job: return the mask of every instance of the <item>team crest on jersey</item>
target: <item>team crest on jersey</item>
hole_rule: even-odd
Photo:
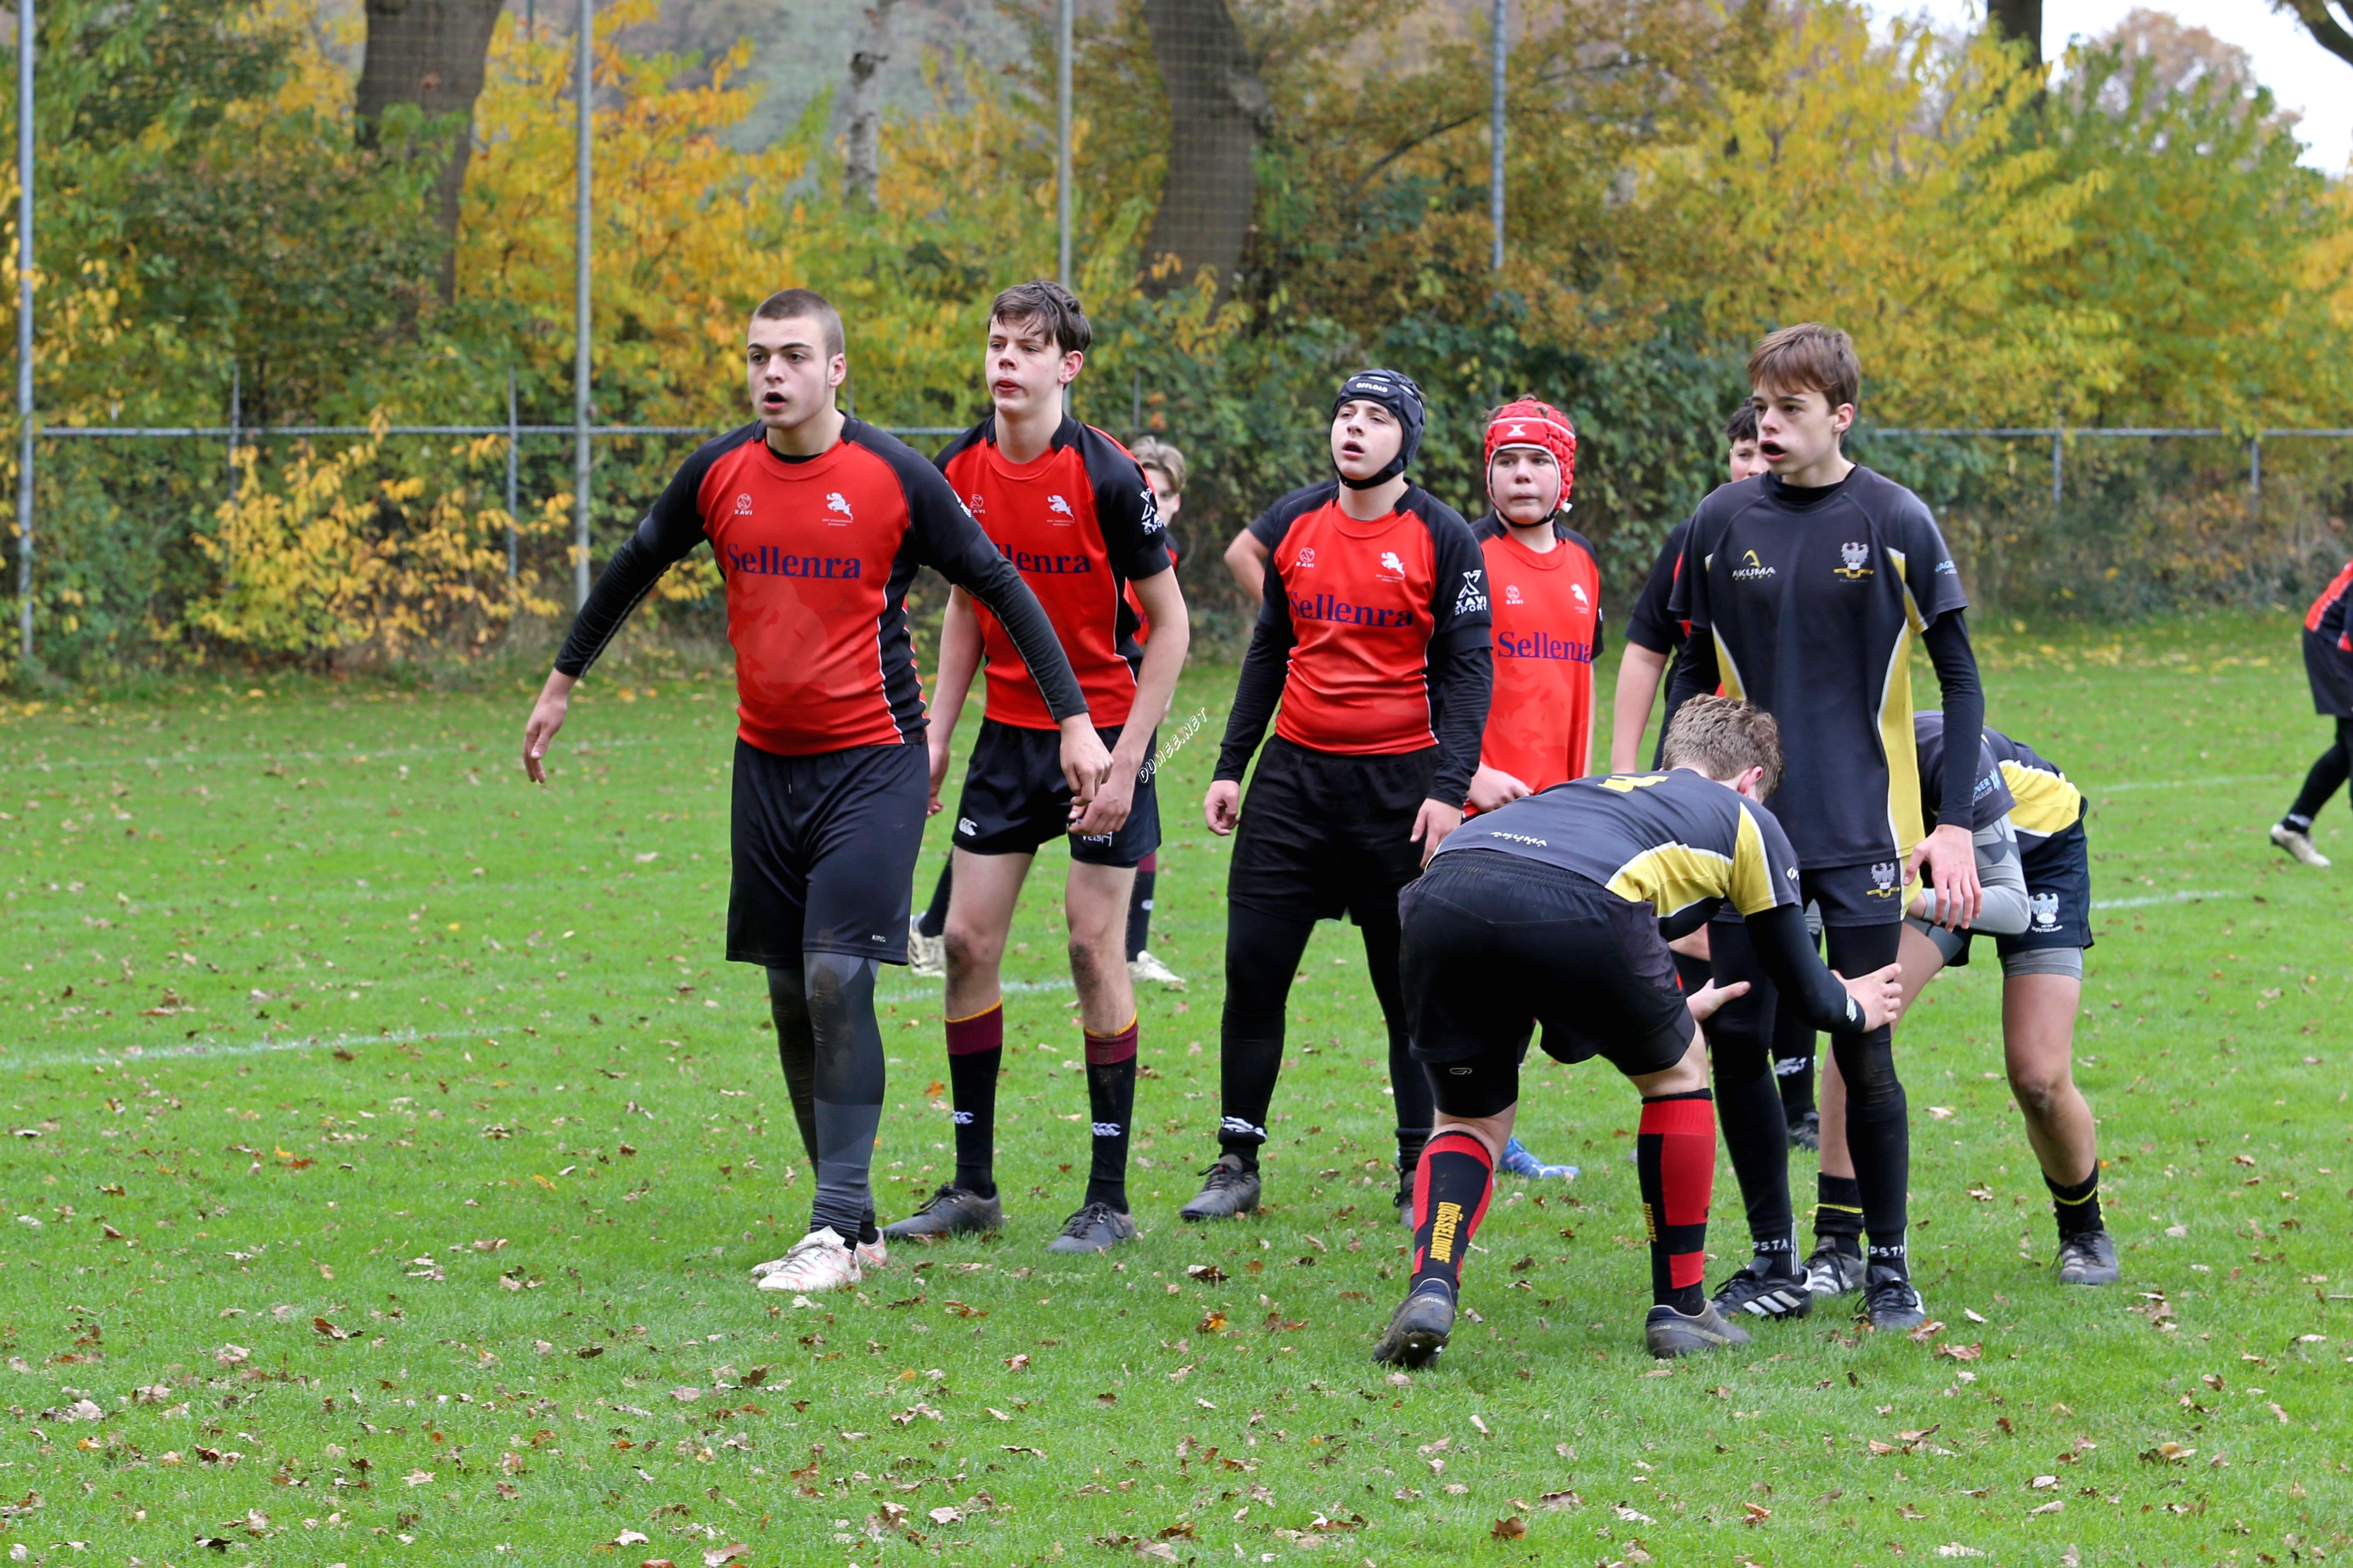
[[[1842,564],[1833,569],[1833,575],[1848,581],[1857,581],[1873,574],[1873,569],[1868,563],[1871,553],[1870,546],[1866,542],[1850,542],[1841,545],[1840,552]]]
[[[1405,567],[1398,555],[1393,551],[1384,551],[1380,556],[1380,565],[1385,571],[1397,574],[1401,577],[1405,571]]]
[[[1868,896],[1884,898],[1895,896],[1900,887],[1897,864],[1891,862],[1874,863],[1870,868],[1873,885],[1868,891]]]
[[[1520,590],[1516,584],[1507,584],[1504,591],[1504,599],[1506,604],[1516,605],[1525,603]]]
[[[2029,900],[2033,930],[2040,931],[2054,931],[2058,930],[2058,919],[2061,900],[2057,892],[2031,893]]]
[[[854,515],[849,502],[841,492],[837,491],[827,494],[826,504],[828,511],[838,514],[843,521],[854,521]]]
[[[1048,509],[1050,513],[1067,519],[1074,519],[1074,514],[1068,500],[1060,494],[1050,494],[1048,500]]]
[[[1586,591],[1581,584],[1572,583],[1570,588],[1573,596],[1581,607],[1590,608],[1590,601]]]
[[[748,493],[739,493],[734,503],[733,515],[741,517],[749,517],[754,514],[752,498]]]
[[[1753,582],[1767,580],[1778,574],[1773,566],[1762,563],[1754,549],[1744,551],[1741,563],[1735,567],[1731,574],[1735,582]]]

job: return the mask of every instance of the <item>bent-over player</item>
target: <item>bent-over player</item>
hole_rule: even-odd
[[[1685,702],[1666,740],[1667,773],[1612,775],[1565,784],[1479,816],[1451,837],[1403,897],[1403,976],[1416,1057],[1430,1073],[1438,1117],[1415,1184],[1415,1274],[1376,1352],[1376,1360],[1420,1365],[1444,1347],[1456,1314],[1461,1262],[1489,1201],[1493,1157],[1512,1131],[1522,1063],[1537,1024],[1546,1053],[1568,1063],[1600,1054],[1628,1078],[1643,1099],[1635,1152],[1651,1250],[1653,1302],[1644,1324],[1648,1350],[1663,1358],[1747,1341],[1703,1295],[1704,1241],[1715,1162],[1715,1115],[1698,1023],[1746,984],[1683,994],[1664,940],[1727,907],[1743,919],[1764,969],[1822,1027],[1852,1035],[1883,1026],[1900,1007],[1895,967],[1841,983],[1815,956],[1799,903],[1797,859],[1771,815],[1756,803],[1777,784],[1782,760],[1772,719],[1743,702],[1702,695]]]

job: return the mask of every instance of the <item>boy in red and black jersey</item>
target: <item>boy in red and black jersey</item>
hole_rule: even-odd
[[[748,327],[748,381],[758,420],[698,448],[605,568],[577,618],[527,722],[524,763],[534,783],[575,685],[662,574],[707,540],[723,574],[739,692],[727,958],[766,968],[782,1064],[816,1178],[809,1233],[783,1257],[754,1270],[762,1289],[802,1291],[853,1285],[885,1255],[873,1226],[868,1175],[882,1101],[884,1060],[872,1005],[877,963],[903,963],[912,877],[925,811],[925,717],[903,601],[917,567],[928,563],[996,610],[1035,675],[1041,705],[1060,732],[1060,763],[1077,795],[1091,800],[1110,765],[1078,683],[1036,596],[977,527],[935,469],[900,441],[838,411],[834,396],[847,372],[841,321],[820,295],[789,289],[763,302]]]
[[[2308,681],[2316,712],[2335,720],[2335,740],[2314,763],[2299,795],[2287,814],[2269,830],[2272,842],[2306,865],[2325,868],[2332,863],[2311,839],[2312,822],[2353,772],[2353,563],[2347,564],[2311,604],[2305,617],[2302,640]]]
[[[1261,614],[1242,668],[1204,815],[1214,834],[1240,832],[1229,869],[1226,997],[1221,1030],[1221,1154],[1183,1218],[1227,1218],[1256,1207],[1261,1185],[1256,1162],[1283,1048],[1286,998],[1315,921],[1348,913],[1361,927],[1370,977],[1388,1028],[1403,1211],[1432,1112],[1428,1082],[1409,1055],[1398,975],[1398,894],[1461,821],[1488,712],[1492,679],[1489,597],[1479,545],[1460,516],[1403,478],[1419,447],[1425,411],[1419,387],[1396,372],[1370,370],[1348,378],[1335,400],[1330,441],[1337,478],[1288,495],[1269,510],[1272,545]],[[1240,781],[1272,718],[1277,733],[1260,757],[1245,804]]]
[[[1494,669],[1492,702],[1468,803],[1474,811],[1493,811],[1509,801],[1589,773],[1593,703],[1592,663],[1601,651],[1603,624],[1598,563],[1589,542],[1558,520],[1574,483],[1576,435],[1565,414],[1530,396],[1499,407],[1489,418],[1484,444],[1490,512],[1472,527],[1482,551],[1490,593]]]
[[[1068,416],[1064,392],[1082,369],[1092,330],[1075,297],[1043,279],[1004,290],[992,304],[985,359],[995,411],[941,453],[938,465],[984,529],[1038,595],[1080,681],[1113,770],[1091,803],[1081,807],[1055,763],[1053,722],[1006,624],[959,592],[951,596],[942,632],[930,784],[934,804],[948,764],[950,739],[977,668],[987,668],[987,706],[956,812],[945,937],[945,1021],[957,1150],[955,1171],[917,1214],[890,1227],[892,1237],[982,1233],[1003,1226],[993,1173],[993,1121],[1004,1026],[999,966],[1022,886],[1039,847],[1063,838],[1071,853],[1065,900],[1092,1114],[1092,1162],[1085,1198],[1049,1249],[1095,1252],[1134,1237],[1124,1186],[1136,1072],[1137,1016],[1123,944],[1136,866],[1159,844],[1152,742],[1187,650],[1187,617],[1154,493],[1136,462],[1114,438]],[[1138,648],[1139,605],[1154,629],[1148,647]]]

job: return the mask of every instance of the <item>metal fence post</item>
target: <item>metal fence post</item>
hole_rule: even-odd
[[[233,502],[237,499],[239,491],[239,474],[237,456],[241,432],[241,366],[233,360],[231,396],[229,405],[227,436],[227,491],[229,500]]]
[[[512,364],[507,371],[507,405],[508,422],[505,474],[505,510],[510,520],[507,531],[507,578],[512,583],[517,578],[519,564],[519,539],[516,520],[518,502],[519,462],[519,430],[515,372]]]
[[[577,117],[575,155],[576,187],[575,422],[575,605],[586,605],[591,584],[590,559],[592,487],[591,383],[592,371],[591,330],[591,180],[593,148],[593,0],[581,0],[578,25],[575,84]]]
[[[1067,289],[1071,285],[1072,268],[1072,63],[1074,0],[1059,0],[1057,25],[1058,47],[1057,75],[1058,110],[1057,174],[1058,219],[1058,279]]]
[[[33,0],[19,0],[17,78],[18,233],[17,412],[19,423],[19,466],[16,503],[18,531],[17,583],[20,659],[28,664],[34,657],[33,606],[35,410],[33,353],[34,258],[33,229],[35,22]]]
[[[1491,269],[1501,271],[1505,262],[1505,144],[1506,133],[1507,0],[1493,0],[1492,16],[1491,193],[1490,205],[1493,232]]]
[[[2260,437],[2250,438],[2248,446],[2249,458],[2249,486],[2248,520],[2251,527],[2260,526],[2262,490],[2262,446]]]
[[[2063,425],[2054,424],[2052,430],[2052,519],[2054,525],[2059,521],[2063,500]]]

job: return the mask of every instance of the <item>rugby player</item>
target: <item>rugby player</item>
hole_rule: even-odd
[[[1388,1027],[1402,1216],[1430,1117],[1429,1080],[1410,1057],[1397,973],[1398,894],[1461,821],[1487,716],[1492,679],[1489,598],[1480,547],[1462,518],[1404,478],[1419,449],[1425,415],[1419,388],[1395,371],[1367,369],[1346,379],[1335,400],[1329,440],[1336,478],[1287,495],[1268,510],[1273,544],[1261,608],[1238,682],[1204,816],[1213,834],[1239,834],[1229,867],[1219,1155],[1182,1218],[1228,1218],[1254,1209],[1261,1194],[1258,1156],[1283,1053],[1286,999],[1316,920],[1349,914],[1360,927],[1369,976]],[[1242,800],[1241,780],[1271,718],[1275,725]]]
[[[1135,461],[1113,437],[1067,415],[1064,402],[1092,339],[1079,300],[1058,283],[1041,279],[1003,290],[991,305],[984,359],[994,411],[944,450],[938,465],[986,532],[1036,592],[1074,669],[1112,763],[1109,777],[1082,808],[1057,763],[1055,723],[1004,622],[952,591],[943,625],[930,747],[930,794],[935,803],[949,764],[951,738],[977,668],[987,667],[987,704],[956,810],[946,936],[945,1029],[956,1153],[955,1171],[916,1214],[888,1227],[889,1237],[929,1237],[999,1229],[1004,1220],[993,1173],[995,1102],[1005,1032],[999,968],[1021,889],[1039,846],[1064,838],[1071,855],[1064,898],[1093,1134],[1085,1197],[1048,1247],[1054,1252],[1099,1251],[1134,1237],[1124,1185],[1137,1067],[1138,1021],[1123,946],[1136,865],[1159,844],[1153,742],[1187,650],[1187,616],[1153,491]],[[1155,629],[1139,658],[1131,589]]]
[[[2099,1166],[2094,1121],[2072,1076],[2072,1040],[2081,996],[2084,951],[2094,944],[2088,923],[2090,884],[2084,797],[2058,768],[2003,732],[1983,731],[1975,840],[1987,899],[1974,931],[1993,935],[2004,972],[2002,1008],[2006,1071],[2052,1199],[2058,1237],[2058,1278],[2062,1284],[2097,1286],[2116,1283],[2121,1273],[2097,1197]],[[1843,1089],[1834,1067],[1825,1071],[1821,1200],[1816,1215],[1817,1247],[1808,1262],[1809,1288],[1820,1298],[1856,1289],[1862,1273],[1855,1235],[1860,1215],[1833,1183],[1852,1173],[1841,1128]],[[1907,1005],[1939,970],[1968,963],[1971,935],[1936,925],[1928,891],[1915,896],[1902,942],[1902,970]],[[1915,718],[1923,778],[1939,772],[1946,737],[1942,713]],[[1999,808],[1989,829],[1989,807]]]
[[[1035,676],[1042,707],[1059,731],[1056,764],[1078,801],[1092,802],[1111,763],[1046,612],[933,467],[905,445],[836,407],[847,364],[841,320],[819,294],[795,288],[772,295],[754,310],[747,332],[747,383],[756,421],[700,447],[604,569],[576,619],[526,723],[523,762],[536,784],[575,687],[663,574],[707,539],[722,573],[739,692],[727,958],[765,968],[782,1067],[816,1173],[809,1232],[783,1256],[754,1270],[762,1289],[807,1291],[853,1285],[886,1255],[873,1222],[868,1174],[882,1106],[885,1063],[872,1004],[877,964],[903,963],[912,879],[924,816],[924,707],[907,629],[903,597],[918,566],[929,564],[995,611]]]
[[[1594,659],[1602,652],[1603,628],[1599,565],[1590,542],[1563,521],[1575,479],[1576,431],[1565,413],[1532,396],[1522,396],[1490,414],[1484,437],[1488,514],[1473,525],[1486,564],[1493,624],[1494,682],[1479,766],[1470,788],[1469,808],[1482,812],[1591,772]],[[1540,1160],[1514,1134],[1497,1156],[1498,1172],[1531,1178],[1574,1179],[1577,1167]]]
[[[1975,753],[1967,746],[1947,749],[1937,828],[1924,829],[1911,725],[1910,650],[1925,641],[1938,679],[1948,725],[1965,734],[1982,728],[1983,704],[1957,573],[1929,510],[1908,489],[1846,458],[1840,447],[1860,397],[1861,370],[1847,333],[1806,322],[1764,338],[1747,363],[1767,473],[1716,489],[1694,514],[1668,614],[1692,626],[1670,702],[1716,688],[1755,702],[1778,720],[1788,767],[1771,804],[1798,854],[1803,902],[1820,905],[1830,966],[1846,974],[1873,972],[1896,960],[1908,888],[1924,871],[1936,889],[1938,922],[1956,929],[1975,921],[1980,899],[1968,826]],[[1707,1030],[1726,1147],[1741,1186],[1756,1256],[1715,1292],[1720,1308],[1760,1317],[1802,1316],[1814,1302],[1796,1252],[1788,1171],[1788,1128],[1770,1065],[1775,995],[1760,984],[1718,1011]],[[1888,1029],[1834,1039],[1849,1097],[1846,1122],[1868,1235],[1865,1309],[1875,1328],[1908,1328],[1926,1320],[1908,1271],[1908,1118]],[[1712,969],[1718,984],[1762,977],[1745,928],[1720,919],[1711,930]]]
[[[1689,519],[1669,531],[1629,616],[1613,703],[1610,767],[1613,772],[1630,772],[1640,767],[1639,746],[1655,697],[1689,637],[1689,627],[1668,615],[1667,605],[1682,560]],[[1813,1032],[1794,1011],[1785,1006],[1776,1012],[1773,1049],[1774,1071],[1791,1143],[1810,1149],[1819,1148],[1819,1121],[1814,1100]],[[1767,471],[1757,447],[1757,413],[1753,402],[1744,402],[1725,422],[1727,482],[1735,483]],[[1707,933],[1704,928],[1672,943],[1679,973],[1688,989],[1695,991],[1711,973]],[[1671,702],[1660,720],[1660,746],[1676,710]],[[1819,933],[1819,916],[1810,921]]]
[[[1651,1252],[1653,1302],[1644,1323],[1651,1354],[1672,1357],[1748,1341],[1704,1295],[1704,1238],[1715,1163],[1715,1117],[1698,1023],[1748,983],[1682,993],[1662,933],[1694,928],[1724,907],[1744,921],[1763,969],[1823,1027],[1851,1033],[1884,1026],[1900,1007],[1894,965],[1843,983],[1823,968],[1806,936],[1796,857],[1771,815],[1755,803],[1775,786],[1782,763],[1773,720],[1745,702],[1704,695],[1684,704],[1665,742],[1669,772],[1577,780],[1477,816],[1450,838],[1403,897],[1403,975],[1415,1056],[1429,1070],[1438,1118],[1414,1185],[1414,1275],[1375,1352],[1376,1361],[1424,1364],[1444,1348],[1456,1314],[1461,1264],[1490,1198],[1493,1156],[1511,1131],[1521,1063],[1538,1023],[1546,1053],[1568,1063],[1601,1054],[1633,1083],[1642,1100],[1635,1152]]]
[[[2307,609],[2302,639],[2306,673],[2316,712],[2335,720],[2335,740],[2313,764],[2298,795],[2284,816],[2269,829],[2270,841],[2306,865],[2326,869],[2332,862],[2314,843],[2310,833],[2316,817],[2353,772],[2353,626],[2348,626],[2348,610],[2353,610],[2353,563],[2346,565]]]

